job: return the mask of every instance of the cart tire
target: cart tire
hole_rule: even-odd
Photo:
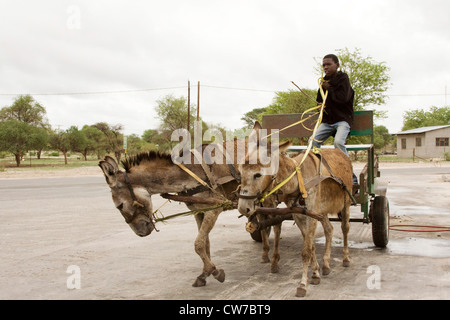
[[[389,203],[387,197],[383,196],[376,196],[373,201],[371,205],[370,216],[372,224],[372,235],[374,244],[378,247],[386,247],[389,241],[389,219],[390,221],[389,212]]]
[[[257,242],[262,242],[262,238],[261,231],[257,230],[259,231],[256,231],[250,234],[252,239]],[[270,226],[266,228],[267,235],[269,236],[271,231],[271,227]]]

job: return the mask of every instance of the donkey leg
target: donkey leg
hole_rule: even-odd
[[[297,288],[296,296],[299,297],[303,297],[305,296],[307,291],[308,275],[309,264],[310,264],[312,252],[312,247],[310,241],[306,241],[305,240],[304,245],[302,252],[302,275],[301,279],[300,284]]]
[[[347,204],[341,213],[342,217],[341,227],[343,235],[343,240],[344,244],[343,249],[343,266],[345,267],[349,267],[350,265],[350,258],[348,244],[348,236],[350,224],[349,222],[350,216],[350,212],[349,205]]]
[[[320,273],[320,267],[318,262],[317,262],[315,245],[313,241],[312,247],[311,264],[312,275],[311,284],[316,285],[318,285],[319,284],[321,280]]]
[[[279,269],[279,265],[278,265],[280,258],[280,253],[279,248],[281,232],[281,224],[279,224],[273,226],[274,234],[274,245],[272,258],[271,263],[271,273],[278,273]]]
[[[294,219],[295,219],[297,225],[300,229],[304,239],[303,249],[301,254],[302,256],[302,275],[301,282],[297,288],[296,297],[303,297],[306,295],[308,279],[308,272],[313,253],[314,243],[313,244],[316,222],[317,221],[309,217],[295,215]]]
[[[324,218],[321,222],[323,227],[326,241],[325,245],[325,249],[323,259],[322,273],[323,275],[327,275],[329,274],[331,270],[330,266],[331,256],[331,247],[333,231],[333,227],[328,218],[328,216],[324,216]]]
[[[213,227],[221,210],[215,210],[204,213],[202,217],[197,217],[201,215],[196,215],[196,221],[199,226],[199,231],[196,239],[194,244],[196,253],[199,255],[203,262],[203,271],[197,278],[193,284],[194,287],[206,286],[206,278],[212,274],[218,281],[223,282],[225,279],[225,272],[221,269],[216,269],[216,266],[212,262],[209,255],[209,234]]]

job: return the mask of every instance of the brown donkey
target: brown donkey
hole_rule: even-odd
[[[136,234],[143,237],[149,235],[155,228],[151,198],[151,194],[172,193],[180,193],[195,194],[195,197],[204,198],[215,198],[219,202],[234,199],[239,183],[233,164],[227,163],[225,154],[231,153],[231,159],[236,165],[238,154],[238,145],[237,140],[223,143],[223,160],[222,164],[213,163],[207,167],[208,175],[203,164],[195,164],[194,155],[191,153],[191,164],[184,165],[203,181],[210,182],[211,177],[217,185],[214,192],[204,187],[195,179],[173,162],[170,154],[163,154],[156,152],[143,153],[129,158],[123,162],[125,170],[121,171],[115,160],[109,157],[99,163],[111,191],[114,204],[124,217],[126,222]],[[206,285],[206,277],[212,274],[218,281],[223,282],[225,278],[224,270],[217,268],[211,260],[209,234],[213,228],[222,208],[207,211],[195,215],[198,228],[198,233],[194,244],[195,250],[203,262],[203,270],[192,285],[197,287]],[[197,210],[212,206],[207,204],[186,204],[190,210]],[[217,154],[217,148],[211,148],[212,145],[204,145],[201,150],[204,155],[206,148],[217,158],[221,156]],[[268,250],[268,244],[263,244],[264,250]],[[277,206],[270,201],[265,205]],[[234,143],[234,154],[226,146],[233,148]]]
[[[321,165],[321,160],[311,152],[301,166],[301,172],[307,191],[307,195],[304,200],[307,209],[323,215],[322,223],[325,233],[326,241],[322,272],[325,276],[330,273],[331,245],[333,227],[328,218],[327,214],[339,214],[342,221],[341,225],[344,245],[343,251],[344,255],[343,264],[346,268],[350,264],[348,243],[350,196],[336,180],[330,178],[331,174],[326,167]],[[278,171],[272,175],[264,175],[264,170],[271,165],[251,164],[242,164],[238,166],[242,177],[238,208],[241,213],[250,217],[256,210],[255,200],[250,199],[252,195],[260,195],[274,187],[292,174],[303,157],[304,152],[293,158],[291,158],[283,154],[291,142],[280,143],[279,152]],[[305,297],[308,279],[308,270],[310,263],[312,270],[312,284],[320,284],[320,268],[317,262],[315,251],[314,237],[317,224],[317,220],[301,214],[293,214],[294,219],[302,234],[304,241],[302,256],[303,268],[301,282],[297,289],[296,296]],[[341,151],[337,149],[320,149],[320,155],[325,159],[334,175],[339,179],[351,190],[352,184],[352,165],[350,159]],[[281,199],[296,199],[299,195],[299,181],[296,175],[277,191]],[[288,207],[294,205],[294,200],[285,200]],[[248,152],[258,152],[254,150]]]

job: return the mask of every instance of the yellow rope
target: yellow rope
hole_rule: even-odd
[[[159,218],[158,215],[158,211],[161,215],[161,218],[165,217],[163,216],[161,211],[160,210],[161,208],[167,204],[170,200],[168,198],[159,208],[155,210],[152,214],[155,218]]]
[[[307,113],[315,110],[320,108],[320,106],[316,106],[307,110],[303,113],[302,112],[301,120],[285,127],[262,138],[265,139],[271,136],[276,133],[279,133],[287,129],[302,123],[317,115],[317,113],[315,113],[311,115],[304,119],[303,120],[303,116]],[[307,130],[311,130],[307,128],[303,125]]]
[[[263,196],[260,201],[264,202],[267,197],[271,195],[277,191],[287,183],[297,172],[300,168],[303,163],[306,159],[312,147],[312,145],[317,129],[322,121],[323,115],[323,111],[325,107],[325,103],[328,95],[328,90],[326,93],[323,91],[322,84],[324,81],[323,77],[318,79],[319,85],[319,90],[323,100],[322,105],[309,109],[304,112],[309,112],[309,110],[314,109],[320,108],[319,116],[317,121],[314,127],[312,137],[309,142],[305,153],[301,160],[297,166],[295,171],[291,175],[276,186],[268,193]]]

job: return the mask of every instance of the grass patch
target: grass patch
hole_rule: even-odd
[[[55,169],[60,170],[78,168],[82,167],[86,167],[97,166],[99,161],[96,157],[88,157],[88,160],[86,161],[78,156],[74,155],[68,158],[68,163],[66,166],[65,162],[64,157],[41,157],[41,160],[34,157],[28,158],[30,157],[25,158],[21,163],[19,167],[17,167],[14,157],[6,157],[0,161],[0,171],[5,171],[5,169],[23,170],[38,169],[51,170]]]

